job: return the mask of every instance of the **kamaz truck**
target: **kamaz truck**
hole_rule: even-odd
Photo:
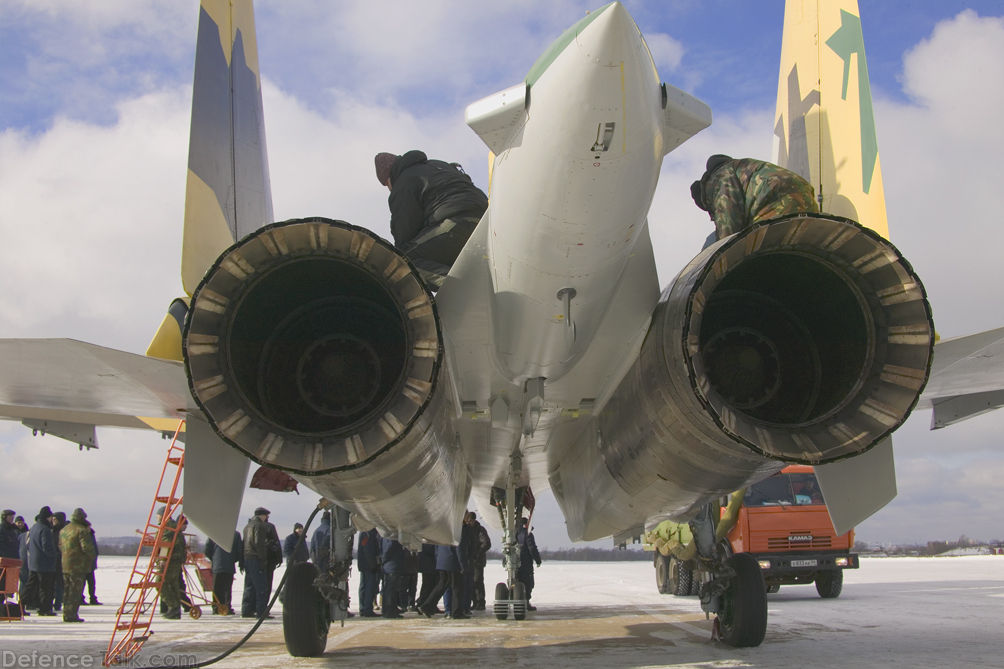
[[[811,466],[793,465],[745,489],[742,501],[731,499],[735,522],[719,543],[719,550],[729,553],[750,553],[761,567],[768,593],[776,593],[782,585],[815,583],[819,595],[824,598],[838,598],[842,589],[844,569],[859,568],[858,556],[853,553],[854,531],[837,536]],[[698,594],[706,576],[694,560],[680,560],[676,555],[693,540],[688,525],[664,521],[644,535],[643,548],[653,551],[657,586],[661,593],[679,595]],[[722,506],[721,516],[727,517],[726,507]]]

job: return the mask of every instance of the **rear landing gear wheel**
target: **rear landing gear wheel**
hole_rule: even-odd
[[[843,575],[843,571],[838,571],[825,572],[817,576],[815,583],[818,594],[823,598],[838,598],[842,591]]]
[[[756,559],[745,553],[739,553],[728,558],[724,565],[735,573],[728,588],[722,595],[721,610],[718,615],[722,641],[733,647],[754,647],[760,645],[765,637],[767,618],[766,589],[760,567]]]
[[[698,572],[691,572],[691,582],[690,595],[699,596],[701,592],[701,589],[704,583],[704,580]]]
[[[289,567],[283,598],[283,630],[287,650],[293,657],[316,657],[322,654],[326,646],[329,623],[327,619],[326,609],[327,605],[314,584],[319,574],[318,568],[310,563],[298,563]]]
[[[516,582],[512,588],[513,612],[514,620],[521,621],[526,618],[527,607],[525,587],[522,582]]]
[[[495,593],[494,614],[498,620],[505,620],[508,618],[509,608],[508,602],[509,596],[509,591],[506,583],[497,583]]]
[[[780,588],[780,584],[770,584],[766,586],[766,593],[770,594],[777,593]]]
[[[685,596],[690,594],[693,577],[691,571],[684,567],[680,560],[671,556],[669,564],[669,589],[671,593],[677,596]]]

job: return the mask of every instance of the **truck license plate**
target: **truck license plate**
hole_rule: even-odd
[[[809,559],[805,560],[791,560],[791,567],[806,567],[817,566],[817,560],[813,559]]]

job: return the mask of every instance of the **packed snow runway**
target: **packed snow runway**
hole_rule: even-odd
[[[770,618],[765,643],[755,649],[733,649],[711,640],[711,623],[705,619],[696,598],[659,595],[650,562],[605,563],[547,562],[538,571],[533,600],[539,609],[522,622],[496,620],[489,612],[476,612],[474,619],[457,622],[408,614],[403,620],[351,618],[343,628],[332,626],[323,658],[289,658],[283,644],[280,603],[256,635],[242,648],[215,667],[409,667],[493,666],[517,663],[537,667],[767,667],[1004,666],[1004,639],[999,618],[1004,604],[1004,556],[969,557],[863,559],[861,569],[846,572],[843,594],[836,600],[820,600],[813,586],[787,586],[768,596]],[[81,607],[84,624],[63,624],[60,618],[29,617],[24,622],[0,623],[2,666],[100,666],[133,558],[102,557],[97,577],[100,606]],[[214,657],[241,638],[254,622],[236,617],[218,617],[207,610],[201,620],[154,620],[154,634],[130,666],[185,666]],[[497,561],[486,570],[487,590],[504,577]],[[239,574],[233,588],[236,608],[242,584]]]

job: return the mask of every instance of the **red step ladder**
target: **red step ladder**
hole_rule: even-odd
[[[169,520],[182,505],[182,497],[179,490],[179,484],[184,465],[184,443],[178,440],[185,423],[181,421],[169,447],[153,503],[151,507],[123,601],[117,613],[115,625],[103,663],[105,667],[126,663],[138,653],[144,642],[153,634],[151,627],[159,599],[162,576],[173,552],[174,541],[164,541],[163,537]],[[160,506],[167,506],[159,524],[156,520],[156,510]],[[151,549],[148,561],[143,553],[146,548]],[[182,525],[183,514],[178,519],[178,528]]]

